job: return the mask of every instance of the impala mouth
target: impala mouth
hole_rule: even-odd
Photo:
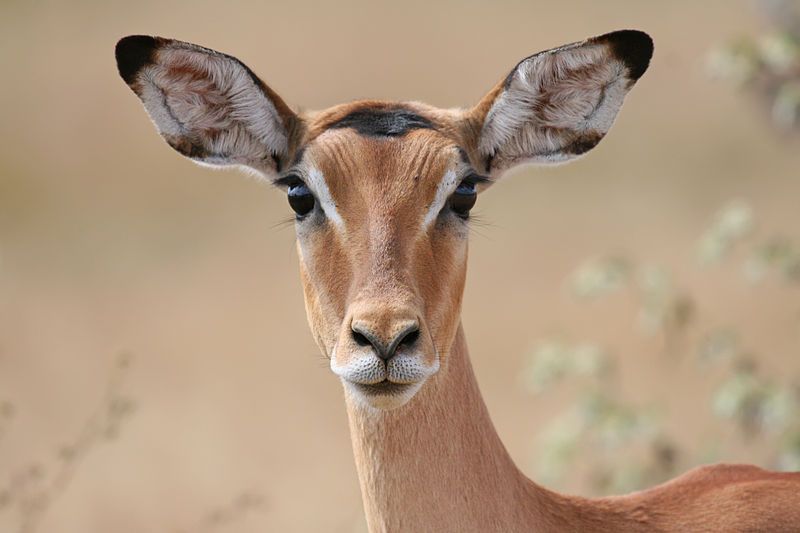
[[[424,381],[409,383],[402,383],[394,382],[387,379],[373,384],[367,384],[344,380],[346,385],[357,400],[361,403],[380,410],[391,410],[402,406],[412,399],[423,385]]]
[[[368,396],[387,395],[401,395],[406,393],[411,389],[419,385],[415,383],[410,384],[393,382],[386,379],[382,381],[374,384],[370,384],[352,383],[359,391]]]

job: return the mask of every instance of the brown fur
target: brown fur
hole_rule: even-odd
[[[349,343],[349,321],[345,315],[349,311],[352,316],[374,315],[369,320],[378,335],[389,339],[397,321],[424,315],[421,338],[423,343],[440,339],[435,352],[446,354],[455,330],[453,315],[459,312],[465,269],[460,259],[467,246],[463,236],[441,231],[428,234],[422,232],[421,219],[435,191],[439,177],[460,158],[455,142],[432,130],[416,130],[397,140],[375,139],[361,136],[349,130],[326,130],[325,125],[350,112],[376,105],[370,102],[345,106],[310,122],[309,137],[303,156],[306,165],[313,165],[322,172],[347,229],[341,232],[332,227],[322,228],[313,236],[301,266],[310,321],[319,339],[329,339],[321,347],[327,354],[336,342]],[[346,350],[338,350],[337,355],[346,359]],[[421,106],[410,106],[421,113]]]

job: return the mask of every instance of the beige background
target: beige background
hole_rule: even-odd
[[[498,431],[522,469],[533,475],[537,433],[578,390],[571,386],[535,398],[518,385],[525,353],[535,341],[555,334],[609,345],[622,355],[622,396],[664,406],[670,428],[684,444],[728,435],[699,397],[719,375],[696,373],[687,357],[664,357],[664,340],[636,330],[634,299],[624,293],[599,303],[580,303],[565,290],[564,279],[587,257],[610,252],[625,253],[642,262],[666,265],[702,302],[698,328],[729,323],[741,328],[745,345],[757,346],[766,372],[799,376],[798,290],[769,280],[757,288],[741,282],[737,267],[697,268],[695,244],[717,210],[733,198],[747,199],[757,211],[760,229],[800,238],[797,141],[779,139],[759,110],[728,85],[708,78],[705,65],[709,49],[735,35],[757,31],[757,20],[747,2],[520,1],[336,2],[30,2],[6,0],[0,4],[0,401],[13,403],[13,418],[0,428],[0,490],[31,471],[45,483],[59,468],[58,448],[77,439],[92,413],[102,408],[104,389],[118,353],[133,356],[121,389],[136,405],[113,439],[98,441],[82,456],[65,488],[49,503],[37,532],[357,531],[361,510],[340,387],[314,346],[306,324],[290,227],[274,227],[290,213],[282,194],[241,175],[198,168],[171,151],[155,133],[139,103],[115,73],[113,43],[125,34],[144,33],[175,37],[237,55],[292,104],[314,109],[361,97],[418,100],[445,107],[472,105],[524,55],[615,29],[632,27],[649,31],[657,45],[652,67],[629,97],[611,134],[591,155],[567,167],[521,170],[478,200],[478,212],[485,221],[473,237],[464,321],[478,377]],[[763,441],[724,448],[725,461],[760,461]],[[0,509],[0,531],[16,531],[19,515],[9,506]],[[248,507],[241,494],[257,495],[264,503],[240,514],[227,508]],[[579,478],[566,480],[567,489],[587,491]]]

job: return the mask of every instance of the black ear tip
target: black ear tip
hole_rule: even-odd
[[[648,68],[650,60],[653,54],[654,47],[652,38],[646,33],[638,30],[621,30],[598,37],[596,41],[605,42],[611,45],[614,55],[627,66],[632,80],[638,80]]]
[[[158,48],[159,42],[157,38],[144,35],[133,35],[122,38],[116,45],[115,50],[115,55],[119,72],[122,78],[130,85],[135,82],[136,74],[145,66],[153,62],[154,52]]]

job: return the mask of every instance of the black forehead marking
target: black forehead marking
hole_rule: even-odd
[[[328,126],[331,129],[352,128],[361,135],[373,137],[391,137],[402,136],[414,129],[436,129],[431,121],[407,109],[398,108],[394,109],[364,109],[352,112]]]

